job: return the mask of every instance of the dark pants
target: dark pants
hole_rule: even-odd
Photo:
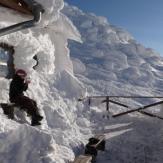
[[[9,100],[19,106],[20,108],[21,109],[27,112],[27,114],[28,114],[33,117],[34,116],[40,115],[39,114],[39,110],[35,101],[26,96],[22,95],[23,96],[17,96],[16,98],[12,98],[12,100]]]

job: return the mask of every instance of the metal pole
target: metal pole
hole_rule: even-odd
[[[109,105],[109,96],[107,96],[106,99],[106,110],[108,114],[107,115],[108,120],[109,118],[109,108],[110,110]]]
[[[106,99],[106,109],[109,113],[109,96],[107,96]]]
[[[17,31],[25,29],[30,28],[37,25],[41,20],[41,16],[44,11],[42,6],[38,3],[32,0],[23,0],[28,4],[29,4],[32,10],[32,11],[34,18],[31,20],[23,22],[7,27],[6,27],[2,29],[0,29],[0,36],[2,36],[12,33],[17,32]]]

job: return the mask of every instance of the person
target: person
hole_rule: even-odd
[[[9,95],[9,99],[11,103],[14,103],[19,106],[19,108],[27,112],[27,114],[31,116],[31,124],[32,126],[41,125],[40,121],[44,118],[40,115],[39,110],[35,101],[26,96],[22,93],[28,89],[28,85],[30,82],[31,81],[27,80],[27,73],[22,69],[18,69],[13,76],[13,78],[10,84]]]

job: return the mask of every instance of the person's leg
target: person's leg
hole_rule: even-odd
[[[40,122],[43,118],[39,113],[39,111],[37,105],[35,101],[26,96],[20,96],[16,98],[15,99],[15,103],[19,105],[21,108],[22,109],[26,111],[28,115],[29,113],[30,117],[31,115],[32,121],[33,126],[34,124],[39,125],[39,120]]]

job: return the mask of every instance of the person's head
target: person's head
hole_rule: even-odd
[[[27,72],[26,74],[25,70],[21,69],[17,69],[15,73],[17,75],[23,79],[25,79],[27,76]]]

